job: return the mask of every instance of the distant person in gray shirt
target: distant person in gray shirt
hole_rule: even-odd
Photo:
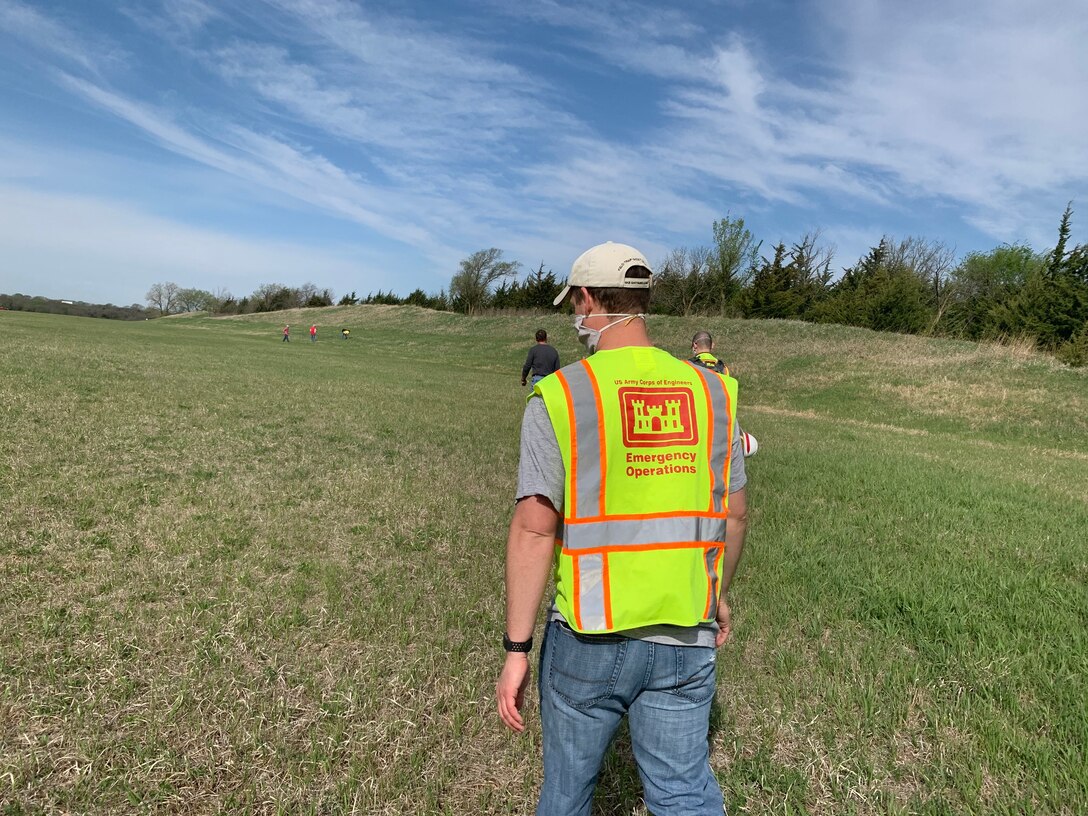
[[[547,332],[543,329],[538,329],[535,334],[536,344],[530,348],[527,358],[522,370],[521,379],[521,385],[526,387],[528,374],[532,372],[532,384],[534,385],[542,378],[560,369],[560,362],[557,350],[547,343]]]

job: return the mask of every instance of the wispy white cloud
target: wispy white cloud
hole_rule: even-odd
[[[186,157],[276,191],[287,194],[402,241],[434,245],[429,233],[408,221],[399,221],[388,216],[395,193],[375,187],[343,170],[320,155],[309,153],[279,140],[226,124],[219,144],[214,144],[179,125],[164,113],[79,78],[64,74],[61,81],[73,91],[137,127],[164,147]]]
[[[97,72],[100,63],[119,59],[123,53],[115,45],[98,36],[78,34],[73,27],[54,17],[45,15],[33,6],[18,0],[0,0],[0,31],[6,31],[42,50],[58,57],[70,64],[91,72]]]
[[[162,15],[180,29],[191,33],[200,30],[211,21],[221,17],[219,10],[204,0],[170,0],[163,4],[161,11]]]
[[[642,223],[650,219],[656,222],[658,229],[683,232],[696,223],[708,227],[717,214],[712,207],[702,201],[678,192],[676,173],[670,173],[645,149],[624,147],[596,138],[572,138],[564,141],[564,158],[553,163],[541,164],[525,169],[526,191],[552,202],[564,202],[570,211],[603,225]]]
[[[395,150],[417,162],[494,158],[497,153],[509,157],[515,147],[508,142],[533,134],[542,126],[559,127],[572,121],[547,99],[552,91],[544,81],[493,55],[489,44],[403,18],[384,17],[348,2],[268,2],[293,19],[318,47],[307,49],[305,58],[292,58],[285,48],[241,42],[214,51],[210,56],[224,76],[247,87],[302,120],[334,135]]]
[[[776,74],[772,66],[759,62],[741,39],[730,36],[719,49],[715,69],[720,92],[693,85],[675,89],[666,110],[691,126],[674,135],[672,155],[678,164],[700,166],[728,183],[791,203],[837,194],[845,198],[912,207],[935,198],[966,204],[970,219],[991,231],[1014,224],[1013,211],[1033,209],[1055,185],[1082,186],[1088,181],[1088,153],[1082,149],[1084,128],[1088,125],[1088,97],[1082,91],[1088,75],[1088,53],[1081,47],[1088,30],[1088,18],[1067,2],[1062,10],[1040,14],[1036,8],[1008,2],[985,4],[966,16],[936,4],[923,13],[915,6],[847,0],[824,5],[835,51],[826,56],[828,78],[811,89]]]
[[[768,43],[715,24],[705,8],[677,21],[677,12],[627,4],[621,10],[611,1],[571,4],[554,0],[509,12],[575,33],[575,43],[620,70],[668,80],[660,95],[664,115],[643,146],[661,164],[663,178],[678,169],[701,173],[743,196],[811,208],[830,198],[855,207],[866,204],[913,208],[938,199],[966,206],[965,220],[1000,238],[1040,215],[1038,207],[1054,208],[1047,195],[1056,186],[1081,190],[1088,181],[1088,156],[1082,136],[1088,124],[1088,50],[1084,49],[1088,20],[1080,0],[1064,0],[1040,8],[1011,0],[982,4],[924,2],[908,5],[857,0],[810,3],[798,10],[818,24],[809,45],[820,45],[807,59],[820,70],[812,76],[785,75],[769,57]]]
[[[165,148],[187,158],[372,229],[376,234],[398,240],[439,269],[455,272],[457,259],[472,248],[494,244],[510,247],[515,253],[522,245],[536,245],[541,232],[565,234],[564,225],[571,226],[573,215],[556,213],[548,204],[549,216],[518,215],[520,191],[499,186],[489,177],[463,173],[456,176],[429,175],[419,184],[379,186],[345,170],[318,153],[227,123],[216,129],[205,122],[202,129],[217,131],[218,137],[214,142],[176,121],[168,114],[71,75],[63,75],[61,81],[73,92],[125,120]],[[570,191],[554,190],[566,197]]]
[[[196,36],[210,23],[223,20],[226,14],[214,4],[214,0],[141,0],[135,3],[127,0],[119,5],[117,10],[147,34],[171,40],[189,40]]]
[[[563,57],[576,59],[575,51],[590,55],[605,65],[643,75],[672,80],[705,81],[709,50],[704,46],[708,36],[705,26],[694,18],[694,14],[657,3],[643,3],[632,0],[599,0],[592,2],[553,0],[516,4],[490,0],[492,12],[547,26],[567,33]]]

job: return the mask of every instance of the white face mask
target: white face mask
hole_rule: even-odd
[[[575,314],[573,322],[579,340],[591,355],[595,352],[602,333],[608,329],[627,320],[637,318],[646,318],[641,314],[596,314],[591,316],[612,317],[618,318],[600,329],[594,329],[584,326],[584,320],[588,315]]]

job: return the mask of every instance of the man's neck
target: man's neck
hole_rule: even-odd
[[[631,317],[603,332],[597,347],[597,351],[604,351],[627,347],[644,347],[653,346],[646,328],[645,319],[640,317]]]

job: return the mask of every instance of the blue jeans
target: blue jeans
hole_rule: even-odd
[[[535,374],[531,376],[530,386],[535,386],[536,382],[537,383],[544,378],[544,375],[535,375]]]
[[[645,802],[653,816],[721,816],[724,804],[720,788],[709,764],[708,732],[710,711],[715,691],[715,650],[709,647],[671,646],[613,636],[580,637],[561,622],[553,621],[547,625],[540,661],[540,690],[545,774],[536,816],[584,816],[590,813],[592,797],[604,755],[624,714],[628,716],[632,747],[642,782]]]

